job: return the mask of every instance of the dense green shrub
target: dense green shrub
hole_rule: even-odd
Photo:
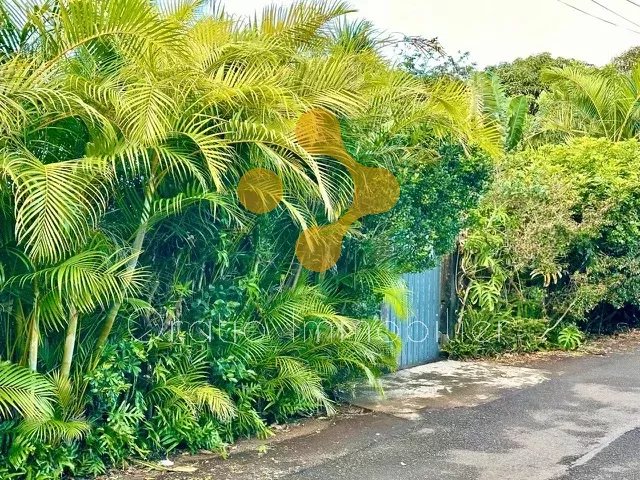
[[[105,348],[98,368],[87,375],[86,405],[74,405],[90,415],[86,418],[78,412],[77,420],[70,411],[69,397],[82,398],[80,391],[56,392],[56,409],[62,409],[58,418],[39,425],[38,436],[17,426],[15,421],[0,423],[0,452],[1,474],[34,479],[57,478],[64,472],[82,476],[104,474],[107,468],[125,466],[130,459],[164,456],[178,449],[203,450],[224,453],[226,445],[240,437],[252,435],[268,436],[270,432],[267,425],[296,415],[333,410],[332,403],[326,392],[339,382],[363,375],[372,378],[395,367],[397,340],[378,320],[358,321],[333,314],[326,309],[314,289],[302,288],[270,300],[268,305],[254,305],[253,314],[261,307],[283,312],[283,316],[267,317],[284,323],[270,325],[274,329],[266,333],[259,316],[238,316],[240,303],[219,296],[203,298],[196,309],[200,319],[182,332],[148,336],[144,341],[125,336]],[[226,308],[229,315],[219,315]],[[79,429],[83,435],[72,434]]]
[[[436,151],[434,158],[420,161],[412,160],[397,163],[394,171],[401,184],[400,201],[393,211],[367,221],[376,236],[374,240],[379,251],[375,257],[379,258],[387,251],[393,256],[394,262],[402,272],[420,272],[434,266],[437,260],[454,249],[457,237],[467,225],[469,212],[478,204],[480,197],[490,182],[491,163],[489,157],[479,152],[472,155],[465,154],[459,145],[442,145]]]
[[[549,344],[545,332],[549,324],[543,319],[514,317],[502,314],[484,314],[479,312],[467,315],[459,325],[459,329],[455,337],[444,345],[443,350],[453,358],[470,358],[490,356],[505,353],[530,353],[546,348]]]
[[[515,340],[502,344],[496,337],[497,325],[510,324],[514,319],[524,316],[546,324],[537,334],[540,347],[550,342],[565,348],[576,348],[583,340],[575,329],[574,324],[590,329],[603,323],[636,323],[634,308],[638,306],[640,283],[637,256],[639,247],[640,175],[637,167],[640,163],[640,147],[637,141],[613,142],[608,140],[578,139],[566,145],[546,146],[509,156],[498,165],[495,183],[474,214],[474,225],[465,235],[461,244],[461,275],[459,289],[462,306],[457,338],[448,348],[454,354],[461,355],[520,350],[520,342]]]

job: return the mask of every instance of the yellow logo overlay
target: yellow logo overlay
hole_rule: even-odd
[[[367,215],[383,213],[390,210],[397,203],[400,193],[399,184],[391,172],[383,168],[363,166],[356,162],[347,152],[342,139],[339,122],[335,115],[325,110],[316,109],[304,113],[298,120],[295,133],[297,141],[309,154],[328,156],[340,161],[348,171],[354,184],[353,201],[351,206],[336,222],[321,226],[315,226],[305,229],[300,235],[296,244],[296,255],[303,267],[316,272],[324,272],[336,264],[341,254],[343,238],[352,224],[359,219]],[[250,211],[257,214],[264,214],[276,208],[283,198],[283,185],[281,179],[271,170],[256,168],[245,173],[239,183],[237,191],[240,202]]]

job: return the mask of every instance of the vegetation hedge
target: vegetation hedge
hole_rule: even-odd
[[[343,21],[350,8],[342,2],[298,2],[287,8],[268,8],[252,20],[230,17],[219,5],[204,1],[156,2],[149,0],[52,0],[13,7],[0,3],[0,458],[0,477],[35,479],[94,476],[137,459],[155,459],[180,449],[225,452],[225,445],[244,435],[269,435],[269,425],[289,417],[333,410],[333,390],[356,377],[377,386],[379,375],[395,368],[399,342],[376,315],[383,300],[406,312],[406,290],[400,274],[426,267],[451,245],[487,183],[489,157],[501,151],[506,126],[468,83],[452,78],[426,78],[396,66],[380,54],[381,44],[369,24]],[[293,134],[298,117],[310,109],[323,109],[339,118],[347,151],[362,164],[390,168],[400,180],[403,199],[395,212],[355,223],[347,234],[340,263],[325,273],[305,271],[295,257],[295,243],[303,228],[332,222],[349,208],[353,188],[348,173],[331,158],[311,154],[296,142]],[[241,207],[234,191],[242,174],[256,167],[272,170],[283,180],[285,195],[277,210],[255,216]]]

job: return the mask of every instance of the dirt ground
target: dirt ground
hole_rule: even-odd
[[[485,361],[516,366],[539,366],[543,367],[544,363],[556,361],[560,359],[585,356],[586,355],[606,355],[617,352],[619,353],[631,351],[636,348],[640,343],[640,329],[636,329],[608,335],[590,337],[578,350],[565,352],[560,350],[545,351],[528,354],[505,354],[493,359],[488,359]]]
[[[269,455],[269,451],[277,445],[297,438],[324,433],[330,428],[352,422],[358,423],[360,417],[371,417],[373,413],[365,409],[347,404],[337,405],[337,413],[331,417],[321,416],[298,419],[290,423],[270,425],[274,435],[267,439],[242,439],[228,448],[228,459],[241,455],[261,458]],[[206,451],[195,454],[184,453],[169,457],[174,464],[170,467],[163,467],[157,462],[142,462],[134,464],[125,471],[114,471],[99,480],[174,480],[191,479],[214,480],[206,473],[214,465],[225,461],[221,455]]]

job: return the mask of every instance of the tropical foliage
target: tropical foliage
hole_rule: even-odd
[[[448,56],[436,39],[414,37],[388,38],[366,21],[349,21],[350,6],[341,2],[301,1],[286,8],[270,7],[249,19],[228,16],[219,3],[202,0],[49,0],[23,2],[0,1],[0,455],[0,477],[38,479],[98,475],[132,461],[166,455],[180,449],[225,452],[226,445],[245,435],[269,436],[269,425],[295,416],[335,410],[335,392],[357,378],[379,388],[379,376],[394,369],[401,341],[379,320],[380,303],[387,302],[401,316],[407,313],[407,291],[400,274],[428,269],[457,247],[459,319],[446,349],[454,356],[475,356],[549,348],[578,349],[587,331],[605,331],[636,322],[640,310],[638,145],[640,66],[598,68],[544,54],[477,72],[466,55]],[[400,182],[401,196],[392,212],[360,219],[347,232],[338,263],[325,273],[306,271],[295,256],[296,243],[302,229],[332,223],[348,210],[353,198],[353,180],[338,161],[305,149],[294,136],[297,119],[311,109],[337,116],[347,152],[362,165],[388,168]],[[283,183],[283,197],[276,210],[256,216],[242,207],[235,190],[242,176],[255,167],[274,171]],[[401,55],[397,62],[383,56],[391,43]]]
[[[543,75],[552,85],[550,91],[540,99],[541,109],[533,133],[537,137],[542,137],[549,141],[565,140],[577,136],[587,136],[608,138],[614,142],[638,137],[638,101],[640,97],[640,70],[635,69],[630,73],[619,73],[608,69],[598,70],[587,70],[571,67],[561,69],[549,69]]]
[[[333,407],[331,392],[338,384],[362,376],[375,385],[380,374],[394,368],[399,343],[375,315],[384,298],[401,312],[406,292],[398,274],[424,266],[451,244],[487,181],[489,156],[500,152],[510,124],[506,113],[479,106],[476,88],[454,78],[425,78],[392,65],[380,55],[377,35],[367,24],[353,25],[342,19],[351,10],[343,3],[302,2],[285,9],[270,7],[251,20],[232,19],[218,5],[196,0],[153,2],[149,0],[52,0],[40,2],[2,2],[0,46],[0,320],[0,476],[32,479],[97,475],[132,458],[164,455],[179,448],[223,451],[225,444],[243,435],[268,435],[270,422]],[[351,183],[345,171],[329,158],[310,154],[296,142],[293,132],[298,116],[310,109],[323,109],[339,116],[349,152],[363,164],[390,167],[402,181],[402,219],[377,223],[367,219],[350,230],[339,265],[322,275],[303,270],[294,255],[295,242],[302,228],[335,220],[351,202]],[[286,193],[278,210],[255,217],[239,205],[234,189],[243,173],[254,167],[270,168],[282,179]],[[416,263],[407,258],[410,246],[377,255],[394,240],[412,232],[411,215],[422,215],[432,204],[441,206],[410,238],[429,232]],[[463,182],[459,193],[444,184],[420,198],[420,186],[441,176]]]
[[[455,336],[446,348],[455,356],[491,355],[507,351],[529,351],[547,348],[575,349],[584,341],[584,332],[609,332],[638,324],[639,300],[637,258],[637,227],[635,219],[640,188],[636,178],[639,163],[638,120],[640,66],[636,60],[638,49],[630,49],[603,68],[596,68],[574,60],[556,59],[544,54],[489,68],[487,73],[499,77],[503,92],[527,95],[534,102],[522,125],[522,136],[510,153],[494,163],[494,181],[479,207],[472,212],[471,228],[460,237],[457,261],[458,272],[459,316]]]
[[[637,265],[638,233],[637,211],[640,188],[637,166],[640,161],[640,147],[636,140],[614,142],[604,139],[577,139],[565,145],[549,145],[507,156],[499,165],[495,183],[476,211],[474,227],[464,236],[461,246],[459,287],[462,305],[457,338],[447,347],[456,355],[492,354],[510,350],[529,351],[556,344],[565,349],[577,347],[583,339],[575,324],[589,331],[609,331],[636,324],[640,291]]]
[[[540,96],[551,88],[552,84],[545,76],[545,72],[551,68],[563,68],[568,66],[577,67],[587,67],[584,63],[577,60],[558,57],[554,57],[546,52],[524,58],[518,58],[511,62],[505,62],[486,68],[487,72],[496,76],[504,87],[507,94],[512,97],[526,96],[530,103],[530,114],[536,114],[538,110],[538,100]]]

